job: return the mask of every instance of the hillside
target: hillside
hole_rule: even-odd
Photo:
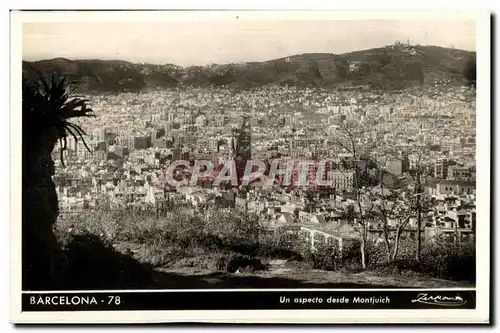
[[[186,86],[226,86],[243,89],[268,85],[308,86],[329,87],[339,84],[364,85],[382,89],[399,89],[410,85],[431,83],[435,80],[448,80],[452,83],[461,84],[466,82],[462,73],[469,59],[475,56],[475,52],[431,46],[410,46],[400,44],[373,49],[358,51],[339,55],[320,53],[298,55],[267,61],[220,65],[181,67],[170,64],[164,65],[140,64],[114,60],[109,61],[99,60],[72,60],[61,58],[31,62],[23,61],[23,78],[34,79],[43,74],[55,73],[80,82],[84,91],[109,92],[135,91]]]

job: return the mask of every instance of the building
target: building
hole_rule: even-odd
[[[385,169],[388,172],[393,174],[397,176],[399,176],[406,172],[408,172],[409,168],[409,161],[408,156],[404,155],[401,160],[396,158],[390,159],[388,160]]]
[[[106,137],[106,129],[104,128],[97,128],[92,131],[92,135],[93,139],[97,140],[98,141],[104,141]]]
[[[200,126],[201,127],[206,125],[206,117],[202,115],[201,115],[197,117],[196,116],[195,122],[196,126]]]
[[[235,200],[235,208],[236,208],[243,211],[247,211],[248,209],[248,201],[246,198],[242,198],[236,197]]]
[[[83,144],[79,144],[77,145],[76,146],[76,152],[78,157],[81,158],[87,159],[91,158],[91,157],[93,153],[92,146],[89,146],[89,149],[91,149],[90,153],[87,148]]]
[[[168,140],[164,137],[161,138],[154,141],[153,142],[153,146],[159,148],[170,148],[168,144],[171,141],[166,141]]]
[[[466,181],[454,180],[441,180],[434,185],[429,187],[429,191],[431,195],[459,195],[474,194],[475,190],[475,183]]]
[[[134,148],[134,137],[132,136],[119,136],[117,139],[117,143],[123,147],[130,148]]]
[[[162,115],[160,114],[152,114],[151,118],[151,122],[153,123],[157,123],[161,121],[162,119]]]
[[[233,132],[232,149],[237,173],[238,181],[239,183],[243,176],[246,167],[247,161],[251,159],[251,129],[248,117],[244,117],[242,124],[240,129],[234,129]]]
[[[177,146],[172,151],[172,160],[174,161],[181,160],[182,154],[182,150],[181,148]]]
[[[168,122],[174,122],[175,116],[175,114],[173,112],[169,111],[165,111],[165,118],[167,121]]]
[[[108,148],[108,146],[107,142],[103,141],[102,142],[98,142],[95,147],[94,150],[95,151],[100,151],[107,152]]]
[[[281,213],[277,219],[277,222],[280,224],[291,224],[295,222],[295,219],[293,214],[284,212],[286,213]]]
[[[123,147],[115,145],[116,146],[111,146],[109,150],[114,153],[118,156],[122,158],[124,157],[124,151]]]
[[[447,175],[447,179],[450,180],[456,180],[471,181],[475,179],[475,175],[470,168],[458,166],[459,165],[454,165],[456,166],[452,166],[448,167]]]
[[[219,139],[216,137],[211,137],[210,139],[209,137],[209,142],[208,147],[211,152],[215,152],[219,150],[218,149]]]
[[[137,150],[142,149],[146,149],[152,147],[152,145],[151,136],[138,136],[134,138],[134,146],[133,148]]]
[[[329,171],[327,174],[327,180],[336,191],[337,192],[341,192],[346,191],[348,192],[353,190],[354,184],[354,178],[355,172],[351,170],[341,171]]]
[[[74,137],[70,136],[69,135],[66,139],[67,143],[67,150],[76,151],[77,149],[77,142]]]
[[[447,179],[448,177],[448,169],[451,164],[451,161],[444,159],[436,161],[435,160],[434,167],[434,175],[436,178]]]

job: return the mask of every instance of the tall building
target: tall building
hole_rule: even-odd
[[[105,141],[106,135],[106,129],[104,128],[97,128],[92,131],[92,137],[97,141]]]
[[[174,114],[172,111],[165,111],[165,118],[167,122],[174,122],[175,115]]]
[[[211,137],[209,140],[209,150],[213,152],[217,151],[218,149],[219,138],[217,137]]]
[[[448,177],[448,169],[450,165],[450,161],[446,160],[447,159],[443,159],[441,160],[435,161],[434,170],[434,175],[436,178],[447,179]]]
[[[76,151],[77,149],[77,142],[74,137],[70,136],[69,136],[66,138],[67,142],[67,150]]]
[[[151,122],[154,123],[159,123],[161,121],[162,115],[160,114],[152,114],[151,118]]]
[[[94,150],[92,145],[88,145],[88,147],[91,151],[89,152],[85,146],[86,145],[81,144],[77,144],[76,147],[77,156],[81,158],[87,159],[92,157]]]
[[[158,134],[157,129],[151,129],[150,133],[152,142],[156,141],[158,137]]]
[[[249,117],[245,116],[242,123],[241,128],[233,130],[233,141],[232,147],[235,165],[236,167],[238,182],[240,182],[243,176],[247,161],[251,159],[251,128],[249,120]]]

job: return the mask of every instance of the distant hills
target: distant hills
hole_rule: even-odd
[[[475,56],[475,52],[432,46],[412,46],[401,43],[384,47],[341,54],[314,53],[297,55],[268,61],[218,65],[182,67],[170,64],[162,65],[135,63],[116,60],[72,60],[60,58],[30,62],[23,60],[23,77],[30,80],[52,73],[65,76],[80,83],[85,92],[108,92],[112,93],[187,86],[226,86],[241,89],[270,85],[307,86],[325,87],[365,85],[375,89],[399,89],[413,85],[428,84],[445,80],[453,84],[466,84],[467,80],[464,72]]]

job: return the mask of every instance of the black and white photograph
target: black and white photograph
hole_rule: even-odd
[[[422,322],[489,323],[490,215],[490,16],[489,12],[280,12],[260,11],[45,12],[13,11],[11,15],[11,159],[11,194],[13,259],[11,288],[18,294],[10,316],[16,322],[188,322],[202,320],[254,322],[315,322]]]

